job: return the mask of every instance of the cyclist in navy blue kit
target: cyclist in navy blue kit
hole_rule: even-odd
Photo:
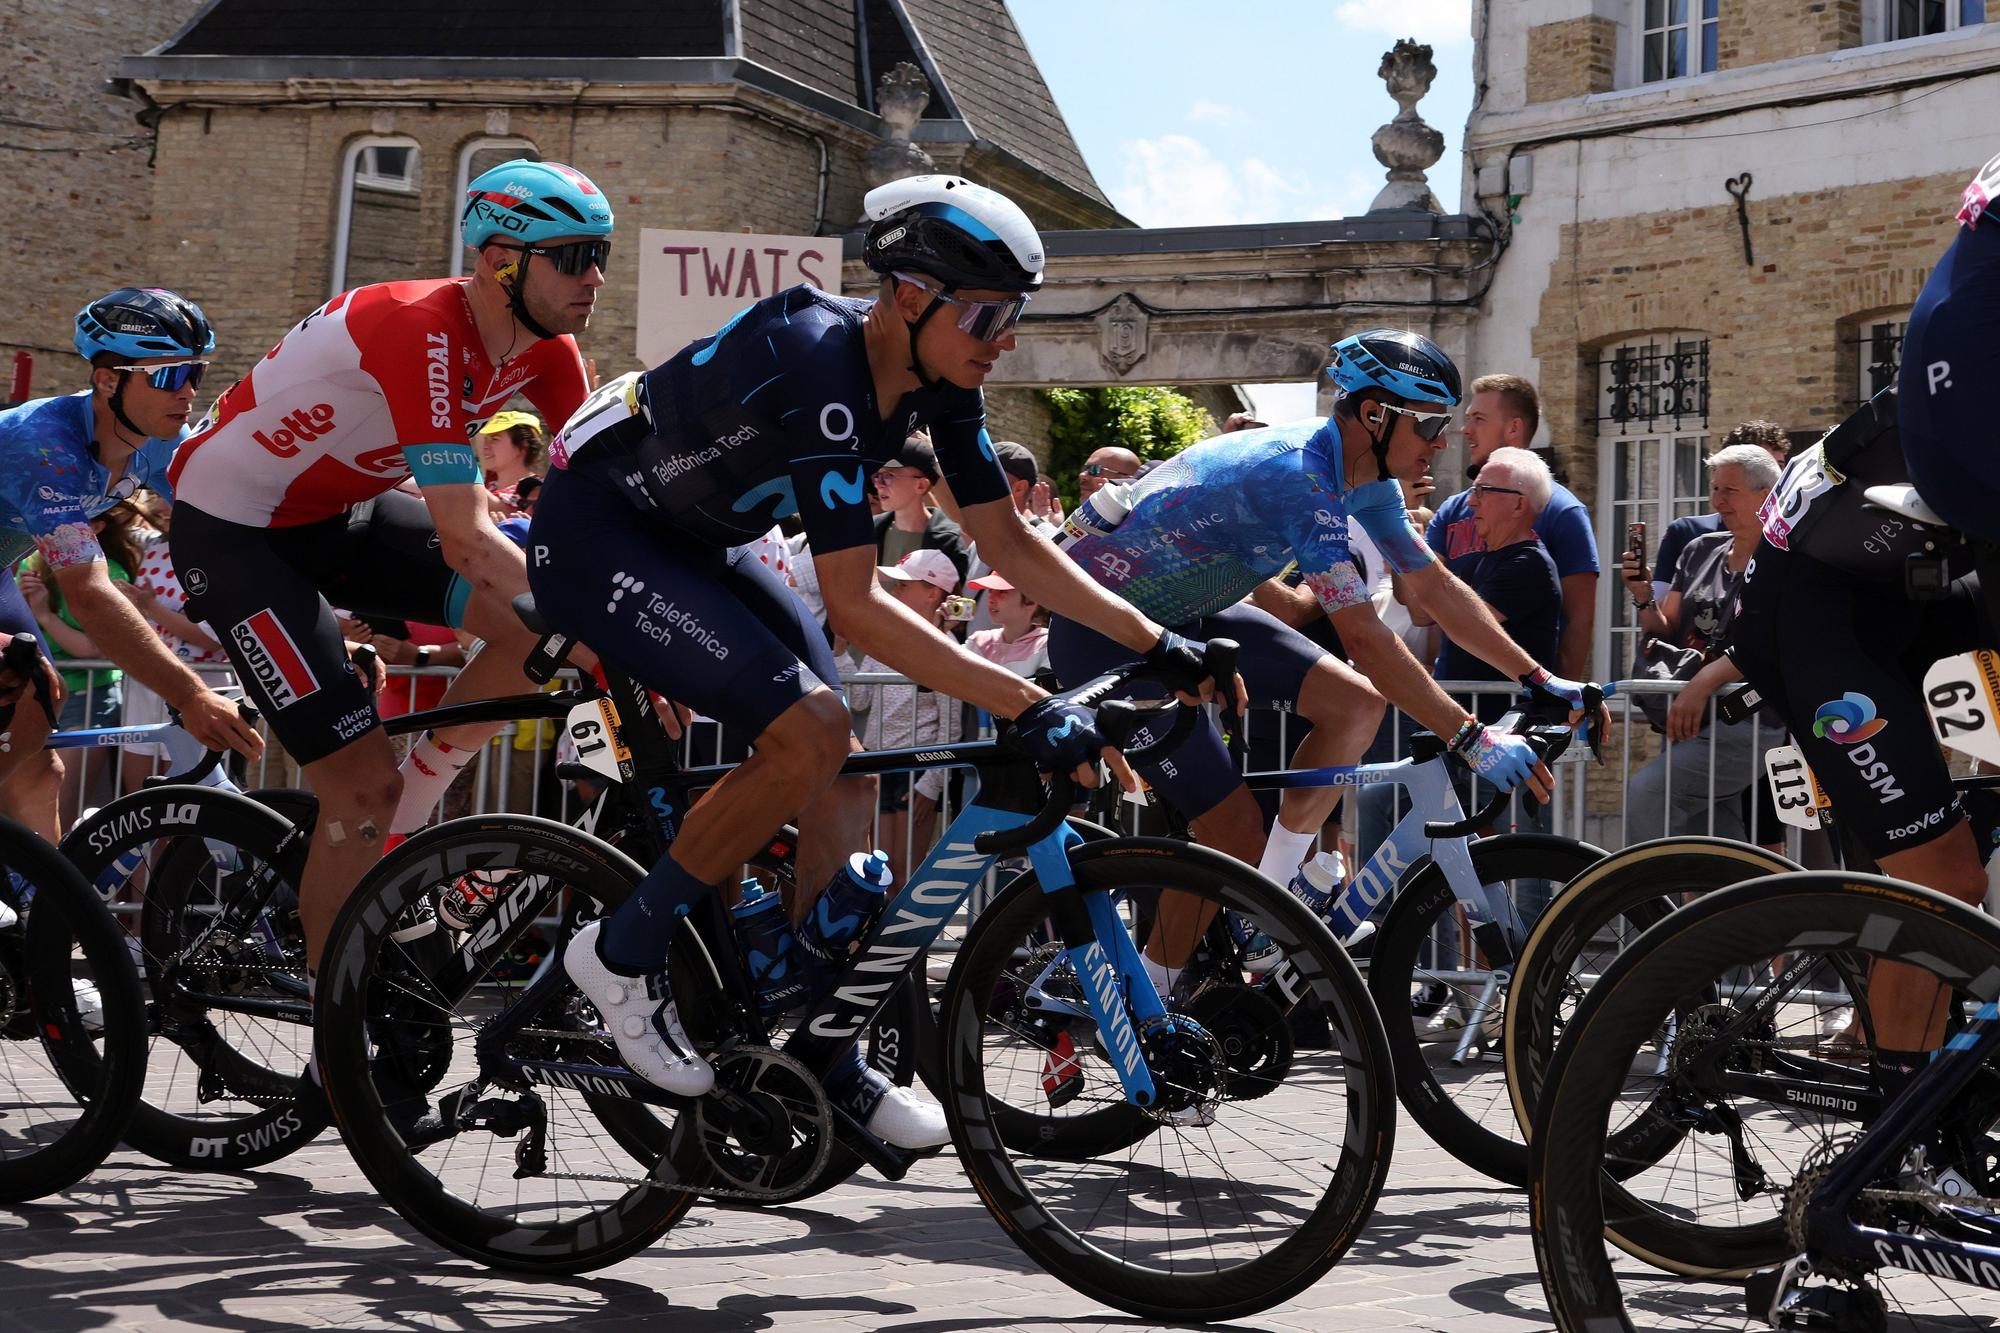
[[[1955,240],[1932,272],[1908,320],[1898,382],[1789,462],[1763,510],[1763,538],[1744,576],[1728,654],[1788,727],[1840,816],[1838,825],[1890,875],[1978,904],[1988,887],[1979,850],[1926,713],[1921,683],[1931,662],[1976,648],[2000,646],[1977,573],[1961,573],[1940,595],[1916,599],[1906,582],[1907,560],[1927,538],[1863,501],[1866,487],[1907,481],[1953,527],[1985,541],[2000,540],[2000,461],[1992,393],[2000,378],[2000,219],[1988,210],[2000,194],[2000,157],[1994,158],[1965,190]],[[1942,1037],[1945,997],[1928,971],[1886,962],[1876,965],[1869,985],[1876,1077],[1891,1096],[1923,1066]]]
[[[1460,372],[1444,352],[1419,334],[1376,328],[1335,344],[1329,372],[1341,391],[1331,417],[1228,434],[1196,445],[1148,473],[1131,491],[1131,512],[1106,533],[1082,536],[1066,552],[1103,585],[1183,635],[1237,640],[1252,706],[1300,713],[1313,727],[1290,759],[1302,768],[1356,763],[1374,737],[1387,699],[1443,738],[1483,778],[1506,790],[1522,785],[1546,801],[1554,781],[1524,740],[1487,728],[1455,703],[1377,618],[1348,546],[1350,523],[1361,525],[1402,583],[1404,598],[1419,601],[1457,643],[1510,676],[1581,708],[1585,686],[1554,677],[1518,647],[1481,600],[1438,561],[1409,517],[1401,484],[1424,474],[1460,396]],[[1220,733],[1208,725],[1143,770],[1149,782],[1188,819],[1198,840],[1252,863],[1281,884],[1289,881],[1340,794],[1333,788],[1288,790],[1267,839],[1260,809],[1227,759]],[[1351,667],[1244,597],[1295,561],[1355,666]],[[1090,678],[1117,657],[1119,647],[1058,611],[1049,635],[1050,662],[1065,686]],[[1194,930],[1170,920],[1162,902],[1162,930],[1145,946],[1149,969],[1179,967],[1177,940],[1191,948]]]
[[[564,956],[569,975],[599,1009],[628,1066],[662,1087],[689,1096],[707,1092],[714,1074],[682,1030],[662,969],[672,931],[690,906],[728,880],[782,822],[796,817],[803,832],[798,884],[813,890],[858,843],[873,802],[835,777],[851,746],[851,725],[827,640],[794,594],[742,547],[794,512],[804,520],[831,626],[917,681],[1008,718],[1040,767],[1091,783],[1101,754],[1129,785],[1131,772],[1097,733],[1093,717],[959,646],[878,589],[869,479],[919,426],[929,426],[942,478],[937,492],[984,554],[1034,599],[1097,628],[1192,691],[1201,685],[1200,650],[1099,588],[1018,517],[985,429],[981,388],[1043,276],[1042,244],[1027,216],[1005,197],[956,177],[922,175],[870,192],[864,261],[883,281],[872,303],[799,286],[757,302],[656,369],[604,384],[559,434],[529,535],[530,583],[547,619],[650,688],[755,737],[755,752],[690,810],[669,854],[609,921],[582,930]],[[949,1141],[941,1108],[867,1071],[858,1054],[827,1090],[885,1142],[916,1149]]]
[[[74,346],[90,367],[90,386],[83,392],[30,401],[0,413],[0,636],[38,632],[35,620],[16,584],[11,569],[30,551],[39,549],[76,620],[105,655],[175,706],[187,731],[205,746],[255,756],[263,746],[256,732],[163,643],[159,635],[113,585],[90,521],[144,485],[171,499],[166,469],[182,437],[216,338],[201,308],[170,290],[127,287],[90,302],[75,317]],[[0,753],[0,807],[55,841],[60,763],[42,744],[49,728],[39,709],[16,706],[28,684],[7,674],[0,681],[0,723],[9,733]]]

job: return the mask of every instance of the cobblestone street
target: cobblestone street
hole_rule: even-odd
[[[584,1278],[522,1282],[441,1253],[411,1231],[369,1191],[332,1133],[274,1168],[238,1176],[178,1174],[125,1151],[70,1193],[0,1214],[0,1328],[12,1330],[229,1330],[252,1333],[298,1328],[488,1330],[667,1328],[677,1333],[743,1329],[849,1330],[1094,1329],[1149,1326],[1093,1304],[1032,1268],[992,1222],[951,1158],[929,1162],[895,1186],[867,1176],[798,1207],[764,1213],[698,1208],[648,1254]],[[1299,1300],[1228,1327],[1279,1330],[1543,1330],[1549,1327],[1528,1241],[1526,1198],[1466,1171],[1400,1116],[1394,1171],[1374,1219],[1343,1263]]]

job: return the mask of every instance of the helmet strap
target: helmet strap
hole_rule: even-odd
[[[917,349],[918,338],[920,331],[927,321],[948,303],[934,295],[934,300],[909,326],[909,336],[911,364],[910,368],[916,375],[923,389],[927,391],[935,389],[939,383],[926,372]],[[942,293],[949,294],[956,290],[955,285],[941,288]]]
[[[1388,460],[1389,441],[1395,429],[1395,414],[1385,410],[1381,414],[1382,426],[1378,429],[1369,427],[1364,419],[1360,423],[1370,439],[1372,451],[1378,467],[1380,481],[1391,477]]]
[[[141,440],[147,439],[147,432],[130,419],[123,407],[123,398],[130,372],[119,369],[117,373],[117,386],[108,400],[108,404],[116,420],[123,426]]]
[[[508,298],[509,309],[515,320],[538,340],[548,340],[559,336],[547,329],[528,312],[522,295],[530,256],[523,250],[512,280],[498,278],[501,288]]]

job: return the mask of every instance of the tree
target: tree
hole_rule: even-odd
[[[1077,503],[1077,474],[1091,453],[1108,446],[1128,448],[1142,459],[1160,459],[1173,456],[1190,445],[1217,433],[1215,424],[1205,409],[1174,389],[1155,386],[1113,387],[1081,389],[1052,389],[1039,391],[1051,414],[1048,473],[1069,509]]]

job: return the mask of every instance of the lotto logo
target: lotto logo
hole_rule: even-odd
[[[334,409],[330,404],[323,403],[292,412],[281,418],[281,428],[268,435],[261,431],[253,431],[253,438],[274,455],[285,458],[293,457],[300,452],[300,441],[312,442],[334,428]]]
[[[242,655],[245,665],[274,710],[281,710],[316,692],[320,685],[291,637],[270,609],[264,609],[234,626],[230,632],[232,640]]]
[[[618,610],[619,604],[628,591],[635,593],[644,591],[645,583],[619,570],[613,577],[613,590],[607,606],[607,612],[614,612]]]

